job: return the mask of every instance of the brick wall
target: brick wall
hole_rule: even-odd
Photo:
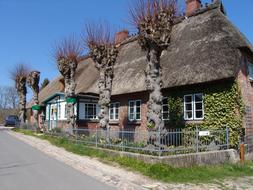
[[[241,65],[241,66],[237,76],[237,81],[241,90],[242,97],[245,105],[245,115],[243,123],[243,127],[244,125],[246,135],[249,134],[253,134],[253,81],[252,83],[249,79],[248,72],[248,67],[246,61],[243,59],[242,58]],[[251,62],[253,63],[252,60]]]
[[[111,101],[112,103],[117,102],[121,103],[120,104],[119,115],[119,121],[117,122],[110,122],[110,126],[114,128],[118,128],[117,127],[127,130],[132,130],[136,131],[146,129],[146,125],[147,121],[146,117],[147,109],[148,93],[146,92],[138,92],[136,93],[135,93],[120,95],[113,96]],[[131,100],[141,100],[141,120],[139,121],[132,122],[128,120],[128,102]]]
[[[77,122],[78,128],[82,129],[82,128],[97,129],[95,128],[99,127],[99,122],[97,121],[88,121],[80,120]]]

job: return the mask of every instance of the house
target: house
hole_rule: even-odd
[[[171,36],[171,42],[167,50],[162,53],[161,61],[164,99],[163,104],[163,117],[167,128],[190,127],[198,126],[204,128],[213,128],[217,129],[228,127],[237,133],[231,141],[238,141],[238,135],[253,133],[253,48],[251,44],[229,20],[225,13],[222,3],[217,0],[207,6],[201,6],[200,0],[187,1],[186,16],[179,18],[173,28]],[[147,129],[146,115],[148,96],[145,85],[145,76],[146,58],[137,41],[137,36],[130,36],[126,31],[118,34],[117,39],[121,39],[119,45],[119,53],[114,69],[110,115],[110,127],[136,131]],[[92,60],[87,56],[78,64],[76,80],[77,84],[76,94],[78,95],[76,106],[77,124],[78,128],[93,128],[98,126],[98,115],[99,111],[98,100],[98,73]],[[59,76],[40,92],[39,97],[41,103],[45,106],[46,120],[49,130],[56,126],[67,128],[65,113],[64,84]]]

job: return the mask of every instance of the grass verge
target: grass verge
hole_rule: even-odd
[[[253,176],[253,162],[248,162],[244,164],[227,164],[212,166],[196,166],[188,168],[174,168],[165,164],[150,164],[131,158],[117,156],[113,156],[108,153],[101,150],[97,150],[93,148],[80,144],[76,144],[70,141],[66,138],[59,137],[55,137],[44,135],[39,136],[34,133],[30,131],[19,129],[14,129],[14,131],[33,136],[49,141],[52,144],[56,146],[65,148],[68,151],[79,155],[83,155],[98,158],[102,161],[112,163],[116,163],[124,167],[133,171],[136,171],[148,177],[166,182],[183,183],[212,183],[219,180],[225,179],[229,177],[234,177]]]

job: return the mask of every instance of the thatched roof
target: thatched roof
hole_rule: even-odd
[[[77,84],[76,90],[76,94],[94,93],[96,94],[98,93],[98,89],[97,84],[98,74],[99,74],[97,70],[94,66],[94,64],[90,58],[87,58],[78,63],[76,78]],[[59,76],[48,84],[45,88],[43,88],[39,94],[39,102],[42,103],[50,97],[57,93],[61,93],[60,92],[64,93],[64,80],[62,76]],[[27,106],[30,109],[33,103],[31,100]]]
[[[167,50],[163,52],[161,60],[163,84],[163,88],[167,88],[186,85],[202,83],[236,77],[239,67],[241,54],[239,49],[246,46],[252,54],[253,48],[251,44],[228,19],[221,10],[220,5],[215,4],[201,10],[192,17],[183,19],[173,27],[170,45]],[[112,93],[113,95],[136,92],[145,91],[145,75],[146,61],[145,52],[142,51],[137,41],[137,36],[128,39],[121,44],[117,61],[115,66]],[[90,58],[87,58],[79,64],[77,80],[77,93],[98,93],[97,83],[98,77],[98,72],[95,67],[95,65]],[[40,93],[40,101],[52,93],[63,89],[59,87],[59,80],[57,79]]]
[[[252,45],[247,40],[239,31],[228,19],[221,11],[218,6],[213,6],[213,7],[199,13],[199,14],[184,20],[174,26],[173,28],[170,45],[167,50],[163,52],[161,60],[163,83],[163,87],[167,88],[186,85],[201,83],[228,78],[235,77],[238,71],[240,60],[240,52],[238,48],[246,46],[250,48],[253,53]],[[133,41],[122,46],[117,63],[115,67],[115,75],[113,83],[113,94],[118,94],[127,93],[145,90],[145,73],[146,63],[145,52],[142,51],[136,40],[131,40]]]

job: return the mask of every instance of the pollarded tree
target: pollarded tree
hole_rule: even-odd
[[[162,91],[161,93],[162,85],[162,75],[160,61],[162,51],[168,47],[170,43],[170,38],[172,29],[177,12],[177,0],[138,0],[134,6],[130,8],[130,14],[132,18],[132,22],[138,30],[138,42],[143,50],[146,52],[147,63],[146,72],[146,87],[149,92],[149,98],[148,105],[147,118],[148,124],[152,130],[159,130],[163,131],[164,127],[164,123],[162,119]]]
[[[27,90],[26,85],[27,79],[27,75],[29,71],[28,67],[24,64],[19,64],[15,66],[15,67],[11,72],[11,77],[12,79],[15,83],[15,87],[18,93],[19,101],[19,118],[22,126],[25,123],[26,119],[26,98]]]
[[[50,82],[48,78],[45,78],[41,85],[40,90],[41,90],[47,86]]]
[[[75,76],[78,63],[78,59],[81,55],[82,51],[81,44],[73,37],[64,40],[56,46],[55,53],[55,57],[57,64],[58,69],[61,74],[64,78],[65,92],[65,96],[67,103],[67,122],[71,124],[72,130],[75,126],[76,122],[74,107],[76,102],[76,96],[75,92],[76,86]]]
[[[33,100],[34,104],[32,108],[33,114],[33,116],[37,124],[37,132],[39,128],[38,127],[38,123],[39,125],[38,121],[39,103],[39,97],[38,99],[39,91],[39,86],[40,76],[40,72],[38,71],[32,71],[28,74],[27,79],[28,86],[32,89],[33,93]]]
[[[94,24],[86,24],[86,31],[87,37],[86,35],[85,41],[86,45],[90,51],[90,55],[96,65],[96,67],[99,71],[99,81],[98,85],[99,89],[99,100],[100,112],[99,117],[100,123],[100,127],[104,128],[109,129],[109,113],[110,101],[111,97],[112,85],[114,66],[118,53],[114,40],[113,36],[110,31],[109,26],[105,23],[96,25]]]

